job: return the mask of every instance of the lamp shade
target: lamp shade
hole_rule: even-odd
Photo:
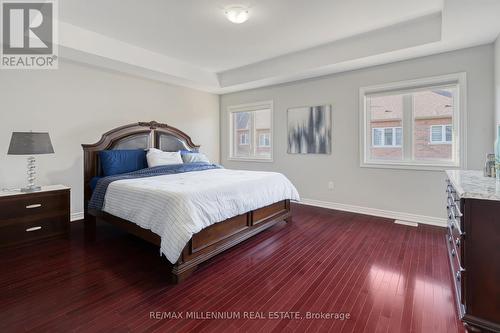
[[[49,133],[32,132],[13,132],[12,135],[8,152],[9,155],[26,155],[47,154],[54,153],[50,138]]]

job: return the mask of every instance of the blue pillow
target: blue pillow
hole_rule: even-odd
[[[146,151],[142,149],[134,149],[132,150],[104,150],[99,152],[100,161],[102,170],[104,176],[108,176],[130,172],[142,169],[147,167],[146,155]]]

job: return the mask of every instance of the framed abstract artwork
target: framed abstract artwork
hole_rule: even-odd
[[[331,105],[321,105],[319,106],[313,106],[290,108],[287,112],[288,144],[288,154],[331,154],[332,111]]]

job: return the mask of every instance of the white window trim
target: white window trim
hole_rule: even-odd
[[[262,162],[267,163],[274,162],[273,155],[274,157],[274,140],[273,136],[274,108],[274,104],[272,100],[229,106],[228,105],[227,112],[228,119],[229,125],[229,139],[228,156],[227,160],[231,161],[252,162]],[[269,136],[270,138],[270,158],[248,157],[242,157],[232,156],[234,147],[233,126],[232,118],[231,114],[235,112],[248,112],[261,110],[263,109],[270,109],[271,125]]]
[[[371,139],[373,148],[401,148],[402,146],[401,144],[399,145],[396,144],[396,128],[403,128],[400,126],[394,126],[392,127],[380,127],[372,128]],[[384,131],[384,135],[382,139],[383,143],[382,145],[375,145],[374,138],[374,134],[375,130],[379,130],[379,129]],[[392,132],[393,144],[391,145],[385,145],[385,130],[391,128],[393,133]]]
[[[467,93],[466,72],[438,76],[371,86],[363,87],[359,88],[359,139],[360,167],[373,168],[379,168],[442,171],[448,169],[458,169],[467,167],[467,125],[468,121],[467,114]],[[458,84],[457,96],[458,104],[456,113],[458,117],[453,117],[453,139],[454,145],[453,150],[454,158],[452,163],[446,160],[418,161],[389,161],[371,160],[368,158],[369,144],[371,141],[371,133],[367,125],[366,94],[389,94],[392,92],[409,91],[417,91],[428,86],[450,85]]]
[[[432,145],[448,145],[452,144],[452,141],[447,141],[446,138],[446,127],[449,126],[453,127],[452,125],[448,125],[442,124],[444,125],[430,125],[429,136],[429,143]],[[442,140],[438,141],[433,140],[432,137],[432,128],[434,127],[441,127],[441,136]]]

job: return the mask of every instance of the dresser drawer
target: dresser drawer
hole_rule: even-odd
[[[33,216],[41,218],[60,215],[67,212],[69,208],[69,190],[62,190],[60,191],[55,191],[34,193],[15,195],[5,198],[1,198],[0,203],[0,224],[4,224],[17,223],[16,220]]]
[[[458,233],[457,228],[451,228],[449,225],[454,226],[449,222],[447,237],[448,244],[450,249],[450,255],[454,258],[452,259],[457,260],[460,267],[465,267],[463,252],[464,242],[464,238]]]
[[[453,221],[455,224],[459,229],[460,233],[463,233],[464,227],[462,209],[460,200],[456,200],[448,198],[447,201],[447,213],[448,219],[449,221]]]
[[[447,185],[446,189],[447,197],[452,200],[457,202],[457,201],[461,200],[460,199],[455,190],[453,187],[453,186],[449,180],[446,180]]]
[[[42,219],[29,221],[22,221],[14,224],[0,225],[0,247],[9,246],[9,245],[18,244],[30,241],[64,235],[69,231],[69,222],[67,216],[63,215],[62,216]]]
[[[454,213],[452,209],[448,208],[448,227],[454,232],[461,236],[465,235],[464,234],[464,227],[463,220],[461,217],[457,217]]]
[[[466,272],[464,268],[460,264],[459,258],[456,253],[456,249],[453,245],[453,242],[450,242],[451,235],[448,232],[447,237],[447,244],[448,254],[451,266],[451,271],[454,282],[454,287],[456,294],[457,301],[459,306],[460,316],[463,314],[465,301],[464,298],[464,281]]]
[[[452,244],[460,266],[463,268],[467,267],[466,266],[464,254],[464,248],[465,244],[463,236],[459,236],[455,233],[452,237]]]

